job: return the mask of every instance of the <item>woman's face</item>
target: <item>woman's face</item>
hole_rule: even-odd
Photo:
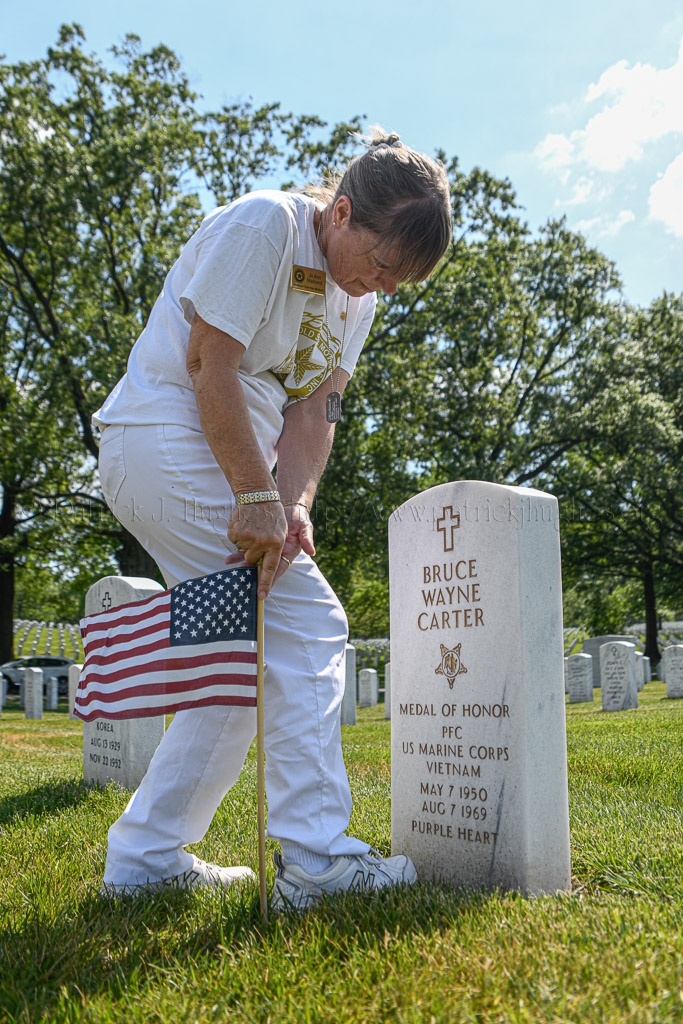
[[[389,266],[381,251],[376,248],[376,237],[370,232],[352,227],[350,222],[351,204],[347,197],[339,197],[331,214],[326,214],[324,229],[324,246],[330,275],[336,284],[352,297],[359,297],[372,292],[382,291],[393,295],[399,282],[396,269]]]

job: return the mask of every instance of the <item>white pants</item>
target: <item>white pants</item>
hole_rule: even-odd
[[[348,625],[342,607],[313,560],[302,552],[275,585],[265,603],[265,684],[264,711],[269,837],[293,841],[321,855],[362,854],[369,845],[345,835],[351,811],[351,797],[341,749],[340,712],[344,686],[343,659]],[[235,499],[201,432],[177,426],[108,426],[103,433],[100,454],[100,473],[105,498],[119,520],[157,561],[168,585],[224,568],[224,559],[232,549],[227,539],[227,522]],[[146,775],[120,819],[110,828],[105,883],[129,884],[176,875],[192,867],[192,857],[183,847],[203,839],[219,804],[238,777],[256,729],[254,708],[211,707],[177,713],[152,759]]]

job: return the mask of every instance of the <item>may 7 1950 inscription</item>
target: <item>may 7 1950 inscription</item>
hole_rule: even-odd
[[[536,893],[568,889],[570,873],[559,533],[557,499],[538,491],[470,481],[443,485],[419,494],[394,512],[389,522],[392,692],[392,850],[412,856],[420,877],[459,884],[498,886]]]

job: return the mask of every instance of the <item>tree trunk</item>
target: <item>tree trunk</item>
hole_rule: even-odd
[[[645,611],[646,634],[645,655],[650,658],[653,668],[658,664],[660,657],[657,641],[658,630],[657,625],[657,613],[653,571],[650,564],[643,576]]]
[[[3,484],[3,498],[0,512],[0,664],[12,660],[14,656],[13,643],[15,576],[15,558],[11,546],[16,526],[14,514],[15,499],[13,490]]]

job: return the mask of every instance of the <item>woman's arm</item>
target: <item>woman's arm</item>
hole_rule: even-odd
[[[277,482],[283,502],[301,502],[310,510],[333,443],[335,424],[326,421],[326,400],[331,388],[329,377],[308,398],[291,404],[285,411],[283,431],[278,443]],[[285,504],[285,509],[288,525],[288,533],[283,552],[286,557],[291,559],[302,550],[311,555],[315,554],[312,523],[306,509],[300,505]],[[349,374],[341,369],[338,389],[342,394],[349,379]]]
[[[246,348],[234,338],[209,324],[196,313],[191,327],[186,366],[193,382],[202,429],[213,454],[235,494],[275,489],[275,484],[253,430],[243,391],[238,376],[238,368]],[[247,561],[254,563],[263,558],[258,595],[265,598],[273,583],[288,529],[282,506],[279,501],[235,506],[228,523],[228,537],[233,544],[239,545]]]

